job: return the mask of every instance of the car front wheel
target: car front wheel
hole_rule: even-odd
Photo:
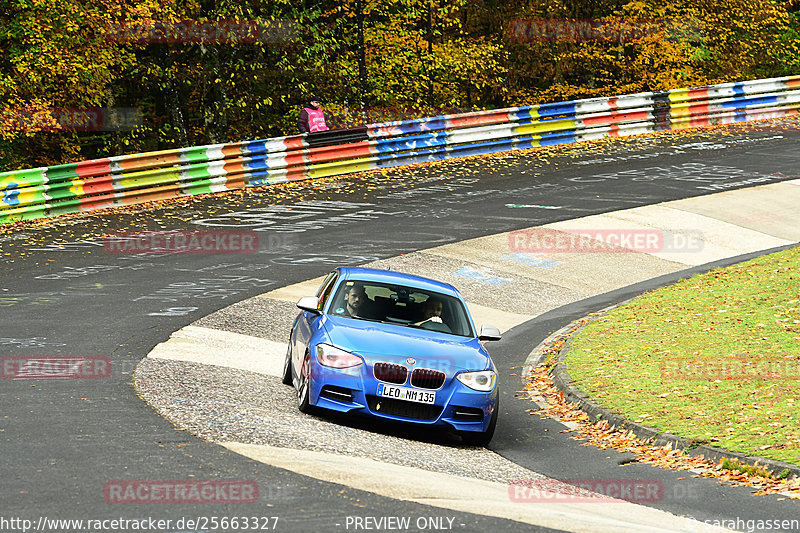
[[[312,413],[312,407],[310,403],[310,355],[307,353],[304,358],[302,363],[299,377],[300,383],[298,390],[298,409],[304,413]]]
[[[292,374],[292,349],[291,334],[290,337],[284,364],[282,380],[282,383],[286,385],[293,385]]]

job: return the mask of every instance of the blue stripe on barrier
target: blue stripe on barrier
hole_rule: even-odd
[[[526,136],[526,137],[515,139],[514,144],[514,149],[525,149],[534,148],[539,145],[534,143],[537,139],[531,136]]]
[[[261,154],[266,153],[266,141],[253,141],[247,143],[242,146],[242,153],[245,155],[257,154]]]
[[[442,160],[447,158],[447,154],[442,147],[438,152],[424,153],[412,152],[408,154],[400,155],[389,159],[379,160],[377,163],[377,168],[387,168],[397,166]]]
[[[518,120],[515,124],[523,125],[527,124],[536,123],[541,123],[553,121],[574,119],[578,116],[576,115],[572,116],[558,116],[538,117],[534,117],[523,119]]]
[[[574,112],[573,114],[564,116],[554,116],[542,117],[537,121],[541,122],[544,122],[562,120],[574,119],[577,116]]]
[[[269,170],[262,170],[258,171],[255,171],[247,173],[245,175],[250,178],[261,178],[265,177],[270,176],[272,172]]]
[[[268,185],[272,185],[278,183],[283,183],[290,180],[285,176],[280,176],[280,177],[273,175],[275,171],[259,171],[245,174],[245,179],[248,187],[252,187]]]
[[[418,119],[406,121],[401,121],[397,123],[387,123],[371,125],[369,129],[370,137],[374,137],[374,131],[380,129],[389,129],[400,134],[417,133],[422,132],[443,130],[447,128],[446,120],[442,117],[432,117],[424,119]]]
[[[274,180],[267,177],[260,177],[247,180],[248,187],[253,187],[273,185],[280,182],[279,180]]]
[[[537,116],[535,113],[532,117],[531,111],[534,110],[538,111],[538,107],[529,106],[524,108],[520,108],[516,111],[514,113],[510,113],[510,116],[515,117],[519,122],[525,121],[529,122]]]
[[[458,152],[458,154],[450,157],[463,157],[505,151],[513,150],[513,141],[509,140],[504,141],[497,141],[482,143],[474,143],[467,145],[460,145],[447,148],[449,153]]]
[[[245,168],[254,170],[257,169],[265,169],[269,168],[267,162],[269,158],[265,156],[250,158],[242,164]]]
[[[736,108],[734,109],[744,108],[750,106],[765,104],[771,104],[778,103],[778,96],[771,96],[748,98],[736,98],[735,100],[727,102],[722,102],[721,106],[725,108]]]
[[[540,117],[544,120],[548,117],[555,117],[561,115],[575,116],[576,112],[576,105],[574,101],[570,101],[568,102],[564,102],[549,104],[544,104],[539,107],[538,112]]]
[[[745,94],[744,88],[744,84],[740,82],[741,83],[735,83],[732,88],[733,90],[734,95],[740,96]]]
[[[575,131],[569,131],[567,132],[560,132],[548,134],[543,134],[539,142],[541,146],[547,146],[567,143],[571,143],[576,142],[575,137]]]
[[[435,147],[430,150],[421,150],[396,153],[387,153],[378,156],[377,166],[380,167],[391,166],[395,166],[394,164],[388,165],[390,162],[411,158],[422,158],[421,160],[435,160],[438,158],[426,159],[435,154],[444,151],[445,147]]]
[[[447,140],[447,132],[436,132],[433,133],[396,138],[388,139],[380,139],[376,141],[375,148],[379,154],[388,153],[406,150],[413,150],[430,146],[436,146],[446,144]]]
[[[458,145],[433,146],[430,150],[423,150],[392,154],[393,155],[386,154],[379,156],[379,160],[377,163],[378,168],[384,168],[404,164],[408,164],[446,159],[465,156],[512,150],[514,142],[513,140],[502,140],[500,141],[491,141]]]
[[[434,131],[443,130],[447,128],[446,120],[442,117],[436,117],[433,119],[427,120],[419,124],[419,129],[413,131]]]

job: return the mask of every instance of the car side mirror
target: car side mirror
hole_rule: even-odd
[[[478,338],[482,341],[499,341],[501,338],[501,334],[498,328],[493,326],[485,325],[481,327],[480,334]]]
[[[299,309],[318,315],[322,313],[318,308],[319,300],[316,296],[307,296],[300,298],[296,305]]]

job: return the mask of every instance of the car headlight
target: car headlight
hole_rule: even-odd
[[[316,354],[319,363],[325,366],[335,368],[347,368],[357,366],[363,363],[361,358],[348,352],[334,346],[326,344],[319,344],[316,348]]]
[[[494,388],[496,381],[496,372],[489,370],[484,371],[468,372],[458,374],[456,377],[461,383],[472,389],[483,392],[489,392]]]

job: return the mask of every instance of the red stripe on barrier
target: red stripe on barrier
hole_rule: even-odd
[[[89,195],[103,193],[111,192],[114,190],[112,184],[113,178],[109,175],[104,176],[89,178],[83,181],[82,188],[85,195]]]
[[[447,120],[447,124],[448,128],[458,128],[494,124],[506,122],[509,122],[510,119],[508,111],[492,113],[486,113],[454,117]]]
[[[693,115],[699,114],[706,115],[710,112],[708,102],[699,103],[691,104],[688,107],[690,114]]]
[[[102,195],[102,196],[83,198],[78,208],[81,211],[86,212],[100,209],[109,208],[114,206],[114,199],[113,195]]]
[[[692,109],[692,116],[690,122],[691,126],[706,126],[712,124],[711,117],[708,116],[709,112],[708,105],[703,105],[701,106],[693,106],[689,109]],[[701,116],[693,116],[696,114]]]
[[[369,141],[361,141],[363,142],[354,143],[338,146],[333,146],[314,148],[308,149],[308,154],[310,162],[314,163],[361,157],[366,157],[372,155]]]
[[[287,170],[286,178],[290,181],[295,181],[308,179],[308,175],[307,168],[303,167],[297,167],[288,169]]]
[[[302,165],[306,163],[306,154],[302,151],[294,151],[292,152],[287,152],[283,158],[287,166],[291,166]]]
[[[242,150],[241,144],[237,143],[235,144],[227,144],[222,147],[222,153],[225,158],[241,156],[243,155]]]
[[[610,97],[608,100],[608,104],[610,109],[613,110],[617,110],[618,106],[617,97]]]
[[[132,205],[145,202],[154,201],[174,199],[183,196],[180,190],[180,186],[176,185],[174,188],[170,187],[165,190],[160,189],[158,190],[147,190],[144,194],[138,193],[135,195],[119,197],[118,202],[122,205]]]
[[[288,137],[283,141],[284,146],[287,151],[303,149],[305,144],[302,137],[298,136]]]
[[[708,88],[698,88],[696,89],[691,89],[687,92],[687,96],[689,100],[702,99],[708,99]]]
[[[96,176],[111,173],[110,163],[111,165],[111,160],[107,158],[104,159],[99,159],[86,161],[77,163],[75,170],[76,174],[80,177],[85,177]]]
[[[149,168],[151,167],[173,165],[180,164],[180,155],[177,153],[167,152],[149,154],[145,157],[138,157],[134,156],[130,158],[123,159],[118,161],[120,168],[124,170]]]
[[[225,162],[223,167],[227,175],[234,174],[238,174],[246,171],[242,163],[242,159],[236,159],[238,160],[228,162],[228,161]]]
[[[623,112],[616,112],[606,115],[587,118],[583,119],[584,125],[591,126],[603,124],[614,124],[626,121],[639,121],[648,119],[648,115],[647,111],[640,111],[638,112],[631,112],[627,113]]]
[[[786,80],[786,83],[787,87],[792,89],[796,89],[800,88],[800,77],[796,77],[798,78]]]
[[[169,199],[173,199],[181,197],[180,184],[175,184],[164,186],[149,190],[138,191],[137,195],[125,196],[120,197],[113,194],[106,194],[84,198],[79,207],[80,211],[90,211],[107,208],[131,205],[153,201]]]
[[[234,190],[243,188],[246,186],[245,182],[245,178],[243,174],[239,174],[237,175],[228,177],[226,181],[225,187],[230,190]]]

